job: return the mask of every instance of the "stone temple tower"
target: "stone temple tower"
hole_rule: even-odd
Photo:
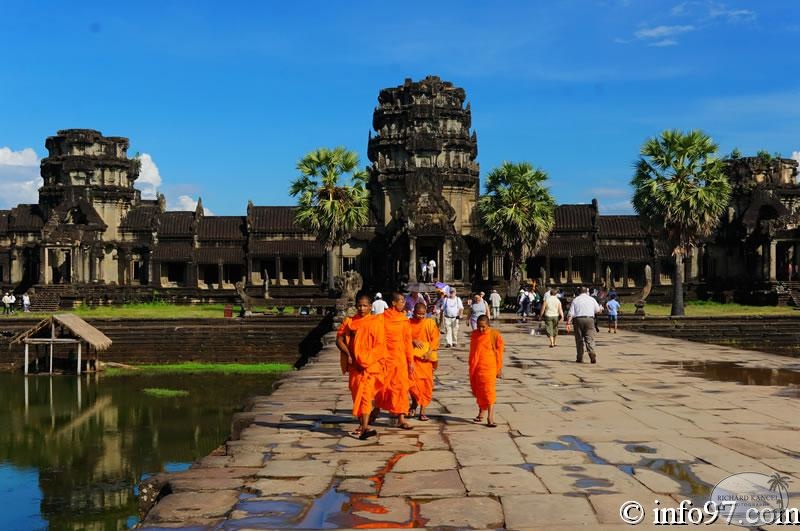
[[[56,136],[48,137],[45,144],[49,155],[41,161],[41,174],[44,182],[39,192],[39,202],[47,219],[56,211],[73,209],[75,215],[82,217],[89,215],[88,209],[83,205],[89,205],[106,226],[104,240],[117,240],[117,229],[121,220],[140,199],[140,192],[133,187],[139,172],[138,160],[128,158],[127,153],[129,142],[127,138],[117,137],[104,137],[99,131],[84,129],[59,130]],[[65,219],[58,219],[62,224]],[[69,219],[74,224],[77,220]]]
[[[120,137],[105,137],[98,131],[86,129],[66,129],[45,140],[48,156],[41,161],[42,186],[39,191],[39,207],[43,222],[42,237],[37,254],[27,264],[28,277],[35,276],[40,284],[84,282],[96,281],[101,276],[108,282],[117,282],[117,251],[111,243],[120,240],[119,226],[129,211],[140,203],[140,192],[133,187],[139,173],[139,161],[127,157],[128,139]]]
[[[479,194],[479,166],[477,162],[477,136],[471,130],[471,114],[469,102],[465,104],[465,91],[436,76],[429,76],[417,83],[407,78],[402,86],[381,90],[373,118],[374,137],[370,131],[368,158],[372,161],[370,183],[380,245],[389,250],[383,273],[393,280],[409,279],[413,281],[419,277],[419,261],[434,259],[437,265],[436,280],[457,284],[468,280],[469,249],[475,241],[471,236],[475,232],[473,211]]]

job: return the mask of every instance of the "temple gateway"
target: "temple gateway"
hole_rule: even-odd
[[[157,296],[180,300],[231,300],[239,280],[255,295],[267,285],[276,296],[310,296],[324,294],[327,262],[325,248],[295,224],[293,206],[259,206],[249,203],[242,216],[206,216],[199,201],[195,211],[167,211],[163,196],[146,201],[135,187],[140,168],[138,159],[128,157],[128,138],[106,137],[94,130],[66,129],[45,140],[48,156],[41,161],[42,185],[37,204],[22,204],[0,213],[0,284],[19,293],[35,286],[39,303],[61,304],[73,297],[89,302],[143,300]],[[419,278],[421,261],[436,261],[436,280],[468,288],[498,287],[509,280],[510,264],[483,236],[477,223],[475,205],[480,192],[477,135],[471,128],[471,110],[464,90],[433,75],[417,82],[407,79],[402,85],[380,91],[368,143],[371,200],[370,223],[352,235],[334,272],[358,270],[372,289],[390,289],[407,280]],[[735,189],[717,234],[687,258],[685,280],[690,291],[747,289],[755,293],[779,293],[796,285],[800,268],[800,190],[797,161],[763,156],[727,159],[727,170]],[[576,285],[609,283],[624,293],[642,287],[646,265],[652,266],[654,286],[668,292],[672,262],[667,246],[646,232],[635,215],[601,215],[596,199],[584,204],[560,204],[555,211],[555,227],[543,249],[527,259],[527,276],[568,288]]]

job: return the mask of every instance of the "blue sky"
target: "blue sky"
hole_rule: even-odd
[[[703,129],[719,143],[722,154],[737,146],[746,155],[762,149],[800,158],[800,77],[798,73],[800,22],[796,1],[751,2],[610,0],[549,2],[159,2],[119,3],[7,2],[0,10],[0,208],[35,198],[38,157],[45,156],[44,140],[58,129],[82,127],[131,138],[131,151],[147,154],[142,188],[151,191],[155,182],[174,208],[189,207],[198,196],[215,214],[243,214],[248,198],[259,204],[293,204],[287,192],[298,159],[314,147],[344,145],[358,152],[365,166],[368,133],[379,90],[433,73],[464,88],[471,103],[483,176],[504,160],[526,160],[549,172],[551,190],[559,203],[586,202],[597,196],[605,213],[629,212],[631,166],[643,141],[666,128]]]

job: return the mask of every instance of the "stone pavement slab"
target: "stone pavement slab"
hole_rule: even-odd
[[[470,422],[477,410],[467,377],[468,344],[441,351],[429,423],[411,419],[411,432],[389,427],[386,414],[378,418],[378,436],[362,442],[347,434],[355,427],[346,377],[339,375],[337,350],[329,345],[302,370],[288,375],[272,395],[252,399],[252,409],[236,417],[235,439],[188,470],[167,476],[175,493],[163,497],[144,519],[144,527],[214,526],[227,519],[219,528],[291,528],[310,514],[304,526],[474,528],[540,529],[626,529],[619,518],[619,504],[632,498],[651,509],[655,498],[675,506],[688,497],[701,504],[715,484],[736,471],[777,472],[790,476],[792,493],[800,483],[800,415],[796,415],[798,398],[778,395],[780,388],[706,379],[660,361],[722,361],[777,370],[793,365],[793,360],[767,354],[626,332],[598,338],[599,364],[574,364],[574,342],[562,336],[557,348],[548,349],[545,338],[528,334],[531,325],[504,324],[499,326],[507,344],[505,378],[497,382],[497,429]],[[151,497],[158,487],[152,481],[145,494]],[[645,522],[636,528],[653,528]]]
[[[420,503],[420,517],[425,521],[425,525],[430,528],[445,527],[451,527],[471,529],[490,529],[502,527],[504,517],[501,504],[492,498],[471,496],[467,498],[443,499]]]

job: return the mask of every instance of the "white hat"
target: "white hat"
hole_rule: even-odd
[[[379,292],[377,292],[375,296],[376,299],[380,299],[382,298],[382,294]]]

